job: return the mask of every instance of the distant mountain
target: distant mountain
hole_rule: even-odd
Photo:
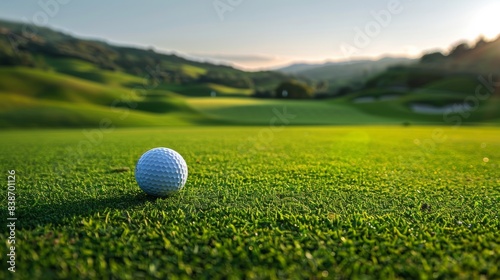
[[[313,63],[296,63],[286,66],[275,69],[277,71],[290,74],[296,74],[307,71],[313,69],[327,66],[336,65],[343,65],[355,63],[360,62],[366,62],[371,60],[357,60],[355,61],[345,61],[335,62]]]
[[[305,71],[319,67],[335,64],[338,64],[334,62],[327,62],[325,63],[296,63],[283,67],[275,69],[275,70],[283,73],[292,74],[297,74],[301,72]]]
[[[339,62],[328,62],[320,64],[310,64],[302,63],[294,64],[275,70],[287,74],[293,74],[315,80],[325,80],[330,81],[350,79],[355,79],[369,76],[386,70],[388,67],[398,65],[406,65],[416,62],[412,59],[399,57],[387,57],[377,60],[362,60]]]

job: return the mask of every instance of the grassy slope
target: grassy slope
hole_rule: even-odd
[[[215,123],[194,113],[178,111],[168,114],[161,115],[154,113],[130,110],[119,108],[110,109],[109,107],[97,106],[86,104],[80,104],[76,105],[64,102],[52,101],[42,101],[25,98],[20,98],[15,94],[4,94],[0,93],[0,98],[7,104],[15,104],[19,105],[14,109],[0,110],[0,126],[7,127],[98,127],[103,123],[111,122],[113,126],[125,127],[183,125],[187,125],[195,123]]]
[[[201,75],[205,74],[207,71],[206,69],[190,65],[182,65],[181,68],[182,71],[187,75],[193,78],[197,78]]]
[[[453,104],[463,104],[467,101],[470,105],[475,100],[476,89],[483,84],[479,79],[480,73],[484,79],[493,74],[498,74],[498,68],[500,39],[477,47],[457,56],[450,56],[438,63],[422,63],[413,67],[401,67],[389,70],[370,79],[366,84],[372,89],[364,90],[350,97],[369,96],[380,96],[385,91],[390,92],[395,89],[412,88],[406,92],[398,93],[403,97],[397,100],[367,104],[361,104],[357,107],[366,113],[377,114],[387,117],[396,116],[414,121],[419,120],[432,120],[438,122],[443,122],[443,116],[427,116],[413,113],[408,109],[411,103],[421,103],[437,106],[443,106]],[[500,119],[500,93],[497,88],[495,93],[486,100],[480,100],[478,109],[473,111],[471,116],[461,117],[466,122],[481,122],[498,123]],[[381,110],[382,106],[388,110]]]
[[[210,119],[201,116],[185,105],[184,99],[166,92],[150,98],[144,98],[139,96],[132,90],[124,86],[133,83],[139,83],[141,79],[121,73],[116,73],[108,71],[95,71],[90,64],[73,61],[60,61],[59,67],[72,67],[74,76],[25,68],[0,68],[0,97],[2,101],[0,108],[0,126],[9,127],[74,127],[89,126],[98,127],[103,120],[110,120],[115,126],[150,126],[181,125],[210,122]],[[77,76],[88,77],[83,73],[93,73],[92,78],[86,79]],[[91,80],[98,76],[105,80],[99,82]],[[110,106],[119,100],[115,107]],[[131,110],[132,106],[136,106],[135,110]]]
[[[362,112],[388,118],[394,118],[415,123],[421,123],[430,122],[444,124],[445,122],[443,114],[437,115],[428,115],[413,112],[410,108],[410,104],[416,103],[437,106],[444,106],[452,104],[462,104],[476,105],[472,102],[478,101],[475,97],[476,89],[481,83],[476,79],[469,76],[454,76],[456,77],[444,78],[413,90],[400,90],[396,87],[366,89],[339,99],[351,103],[360,97],[374,97],[376,102],[351,105]],[[489,96],[487,100],[479,100],[479,107],[471,112],[470,115],[459,115],[463,122],[474,123],[478,123],[482,122],[491,124],[500,122],[500,96],[498,91]],[[409,74],[404,71],[388,71],[377,78],[380,81],[390,82],[393,86],[404,82]],[[385,96],[392,96],[397,98],[390,100],[381,100],[380,98]],[[452,113],[447,116],[450,117],[457,116],[457,113]],[[485,89],[483,88],[480,94],[486,94]]]
[[[113,88],[109,87],[104,84],[97,83],[54,72],[49,72],[26,68],[8,68],[2,67],[0,70],[0,91],[5,92],[13,92],[28,97],[41,100],[50,100],[77,103],[91,103],[99,105],[109,105],[116,99],[129,99],[133,98],[133,92],[124,88]]]
[[[50,68],[51,68],[55,71],[78,78],[91,81],[105,85],[129,87],[135,85],[140,85],[144,83],[144,79],[140,77],[134,76],[123,72],[117,71],[104,70],[91,63],[76,59],[43,57],[44,59]]]
[[[423,88],[427,90],[446,91],[457,93],[474,94],[477,86],[480,84],[477,79],[474,79],[470,77],[452,77],[450,78],[446,78],[429,84]]]
[[[449,59],[444,63],[437,66],[452,69],[459,69],[467,71],[472,71],[485,74],[489,74],[493,73],[498,74],[500,73],[498,66],[500,62],[500,51],[499,53],[500,45],[500,36],[497,39],[479,48],[471,50],[455,59]]]
[[[271,84],[274,88],[284,79],[290,78],[282,74],[271,72],[250,73],[239,70],[229,66],[192,61],[172,54],[157,52],[152,49],[141,49],[107,44],[106,42],[77,38],[65,33],[38,26],[27,25],[23,23],[0,20],[0,26],[5,34],[0,34],[0,52],[7,54],[6,64],[13,63],[17,65],[36,65],[42,69],[47,65],[54,68],[54,59],[49,57],[57,57],[72,60],[76,58],[92,63],[96,67],[108,69],[117,69],[131,74],[140,73],[140,77],[149,74],[151,69],[159,69],[166,72],[171,71],[175,72],[174,76],[185,81],[198,79],[203,75],[226,77],[220,84],[234,85],[236,80],[258,78],[253,81],[261,87]],[[6,36],[7,32],[13,33],[20,48],[23,52],[24,60],[12,55],[10,39]],[[99,75],[93,77],[93,73],[84,71],[86,76],[92,79],[100,79]],[[36,35],[25,36],[27,31],[35,30]],[[82,75],[81,71],[75,74]],[[74,69],[69,69],[71,73]]]
[[[78,130],[0,132],[1,170],[16,169],[17,178],[17,246],[19,278],[111,278],[133,279],[151,277],[175,279],[229,277],[244,278],[319,278],[327,275],[332,278],[442,278],[465,279],[485,277],[500,278],[499,214],[500,140],[497,128],[443,128],[447,140],[429,145],[436,128],[343,127],[339,128],[287,128],[273,132],[269,127],[243,128],[186,127],[163,129],[133,129],[105,131],[101,135]],[[112,167],[133,167],[142,152],[156,146],[168,146],[180,152],[189,164],[189,177],[186,187],[177,195],[164,199],[147,198],[137,187],[132,172],[111,173]],[[5,279],[8,271],[1,269],[0,278]],[[1,231],[0,238],[6,240],[6,231]]]

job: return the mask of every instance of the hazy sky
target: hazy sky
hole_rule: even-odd
[[[426,50],[439,48],[444,50],[461,39],[474,40],[482,33],[488,37],[493,38],[500,33],[500,0],[442,0],[354,0],[346,1],[324,0],[151,0],[147,1],[131,0],[42,0],[38,1],[22,0],[0,0],[0,18],[32,22],[38,25],[52,27],[75,35],[100,39],[115,43],[151,47],[163,51],[174,51],[184,55],[208,58],[231,63],[242,68],[251,69],[270,67],[287,64],[293,61],[308,61],[343,60],[364,57],[378,57],[385,54],[415,56]]]

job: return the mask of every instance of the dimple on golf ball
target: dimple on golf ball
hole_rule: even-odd
[[[186,162],[180,154],[170,148],[158,147],[150,150],[143,154],[137,163],[135,171],[135,178],[140,188],[149,195],[158,196],[165,196],[169,194],[180,190],[185,185],[188,175],[188,170]]]

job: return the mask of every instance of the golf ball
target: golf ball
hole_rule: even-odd
[[[187,164],[181,155],[175,151],[169,148],[159,147],[150,150],[143,154],[137,163],[135,171],[135,178],[140,188],[149,195],[158,196],[165,196],[173,192],[180,190],[186,183],[188,172]]]

